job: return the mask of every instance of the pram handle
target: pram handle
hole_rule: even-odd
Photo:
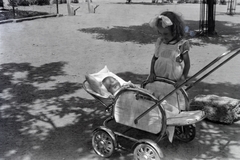
[[[225,52],[221,55],[219,56],[207,65],[206,66],[191,77],[190,77],[183,82],[183,83],[176,87],[176,88],[161,99],[155,104],[148,109],[137,117],[134,121],[135,124],[137,124],[139,119],[140,119],[149,112],[153,109],[158,105],[160,105],[163,101],[174,93],[181,88],[187,83],[191,81],[196,77],[213,65],[221,59],[226,56],[232,53],[234,54],[228,58],[218,65],[211,70],[203,76],[200,79],[196,81],[191,85],[186,88],[186,90],[190,89],[192,87],[197,83],[210,74],[221,66],[234,57],[238,54],[240,53],[240,48],[236,48],[236,49]]]
[[[234,49],[234,50],[223,53],[222,55],[218,57],[210,63],[197,73],[193,76],[191,77],[195,77],[202,73],[204,71],[209,67],[216,63],[218,61],[222,58],[235,51],[235,53],[225,60],[211,70],[197,80],[191,84],[189,85],[188,86],[185,90],[187,91],[188,90],[194,86],[196,84],[209,75],[220,67],[227,62],[233,58],[240,53],[240,48],[236,48],[238,49]],[[201,73],[199,73],[200,71]]]
[[[169,84],[174,85],[176,82],[167,78],[161,77],[156,77],[155,81],[159,81],[164,82]],[[145,87],[147,84],[148,83],[147,80],[143,81],[141,84],[141,88],[145,88]]]

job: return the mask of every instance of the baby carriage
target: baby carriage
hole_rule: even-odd
[[[122,139],[126,139],[131,142],[132,142],[130,147],[133,152],[135,159],[141,159],[159,160],[164,157],[162,152],[157,143],[165,137],[166,137],[166,131],[168,126],[175,126],[174,136],[184,142],[191,142],[195,137],[196,132],[195,128],[195,124],[201,121],[206,117],[205,112],[200,110],[194,111],[189,111],[189,100],[186,91],[191,88],[195,84],[207,76],[233,57],[240,52],[240,49],[236,49],[225,53],[218,57],[201,70],[191,77],[186,80],[181,85],[174,89],[161,99],[160,100],[144,89],[140,88],[123,87],[115,94],[114,98],[110,98],[102,96],[92,90],[87,81],[83,81],[83,89],[102,103],[102,105],[106,107],[106,111],[110,112],[110,116],[104,121],[103,126],[98,127],[93,131],[92,144],[94,150],[100,157],[109,157],[118,149],[126,149],[118,142]],[[177,115],[170,117],[166,117],[166,111],[163,104],[165,99],[166,99],[177,92],[180,93],[184,98],[185,110],[181,110]],[[233,53],[235,53],[223,62],[208,72],[185,89],[183,87],[187,83],[202,73],[222,58]],[[123,81],[123,80],[108,70],[102,76],[98,77],[100,80],[107,75],[113,76],[119,81]],[[174,86],[174,82],[167,79],[157,78],[156,81],[169,84]],[[94,75],[102,75],[103,70],[99,72]],[[147,84],[143,83],[143,88]]]

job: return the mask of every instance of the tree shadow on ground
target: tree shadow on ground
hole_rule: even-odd
[[[216,21],[216,29],[217,33],[216,35],[208,36],[203,34],[199,34],[196,30],[199,30],[199,21],[192,21],[188,20],[187,19],[186,24],[189,28],[189,29],[186,34],[186,38],[190,40],[192,45],[203,46],[207,44],[219,44],[224,46],[228,48],[228,49],[232,49],[239,46],[240,44],[240,24],[238,23],[233,23],[225,21]],[[158,36],[156,32],[147,24],[144,24],[140,26],[128,26],[130,27],[114,26],[115,27],[109,29],[96,27],[97,28],[85,28],[79,29],[79,31],[87,33],[94,34],[94,38],[108,41],[119,42],[131,42],[141,44],[150,44],[155,43]]]
[[[158,37],[157,36],[155,31],[150,28],[148,24],[144,24],[140,26],[131,26],[127,27],[115,26],[115,27],[110,29],[100,28],[87,28],[79,29],[79,31],[92,34],[97,34],[95,38],[98,39],[107,40],[105,41],[121,42],[125,42],[127,41],[141,44],[145,44],[154,43]]]
[[[55,62],[36,67],[28,63],[14,63],[2,64],[0,67],[0,121],[0,144],[0,159],[42,159],[46,160],[73,159],[99,159],[97,155],[93,152],[91,142],[91,134],[93,129],[101,125],[109,114],[105,112],[105,108],[97,101],[93,99],[87,99],[75,94],[78,90],[82,90],[82,83],[58,82],[57,77],[67,75],[63,70],[65,62]],[[165,141],[158,143],[167,157],[175,156],[181,159],[186,159],[185,155],[191,153],[192,158],[195,154],[203,153],[208,157],[216,153],[212,147],[208,144],[214,143],[214,146],[223,148],[227,156],[231,156],[230,151],[223,147],[226,143],[221,142],[217,143],[215,137],[219,140],[228,141],[240,140],[235,135],[238,130],[232,130],[234,126],[225,126],[228,134],[228,138],[225,137],[224,133],[218,125],[201,122],[200,129],[196,138],[193,142],[186,144],[176,141],[172,143]],[[129,72],[125,72],[116,74],[125,80],[130,80],[134,83],[140,83],[146,79],[147,75],[136,74]],[[118,152],[108,159],[114,160],[121,159],[129,160],[132,159],[132,154],[128,152]],[[240,86],[232,86],[230,84],[224,89],[229,90]],[[217,134],[208,132],[214,129],[220,132]],[[194,94],[201,94],[201,90],[196,90]],[[201,142],[200,151],[196,146]],[[206,147],[209,149],[207,153],[203,152]],[[203,83],[202,86],[207,85]]]
[[[194,98],[195,96],[200,94],[204,95],[208,95],[212,94],[220,96],[224,96],[233,98],[238,99],[240,99],[240,85],[238,84],[225,83],[221,83],[211,84],[203,82],[199,82],[196,86],[188,90],[189,96],[190,98]]]
[[[57,77],[66,75],[63,69],[66,64],[65,62],[54,62],[37,67],[32,66],[28,63],[10,63],[0,65],[0,137],[0,159],[43,159],[48,160],[61,159],[65,158],[76,159],[85,153],[89,153],[91,144],[90,141],[86,141],[86,139],[90,138],[92,127],[99,126],[102,121],[101,120],[106,116],[104,108],[99,108],[99,103],[94,100],[90,100],[73,95],[77,90],[82,89],[82,83],[58,82]]]
[[[238,148],[240,137],[238,136],[239,132],[239,128],[240,124],[236,123],[231,125],[226,125],[214,123],[205,120],[196,124],[196,135],[194,140],[190,142],[186,143],[180,141],[176,139],[174,139],[173,143],[168,142],[166,139],[159,143],[159,145],[162,149],[163,153],[166,155],[166,159],[222,159],[237,159],[240,157],[233,153],[234,148]]]

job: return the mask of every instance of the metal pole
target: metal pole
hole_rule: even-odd
[[[215,30],[214,14],[214,0],[207,0],[208,8],[208,34],[213,35]]]
[[[58,4],[58,0],[56,0],[56,4],[57,14],[59,14]]]
[[[17,4],[16,0],[10,0],[10,5],[12,5],[13,11],[13,19],[15,19],[15,5]]]
[[[174,93],[181,88],[188,82],[189,82],[206,70],[211,66],[217,62],[224,57],[230,54],[231,53],[235,52],[233,56],[230,57],[230,58],[223,62],[224,63],[232,58],[236,55],[240,53],[240,48],[237,48],[237,49],[230,51],[228,51],[224,53],[215,59],[207,65],[202,69],[195,74],[191,77],[187,79],[181,84],[176,88],[169,93],[161,99],[160,100],[155,103],[157,104],[155,104],[149,108],[144,112],[141,114],[134,120],[135,124],[137,124],[139,119],[140,119],[149,112],[153,109],[158,105],[160,105],[163,101]],[[213,69],[214,70],[209,72],[211,73],[216,69],[220,67],[222,65],[221,63],[219,67],[218,65],[215,69]],[[187,90],[191,88],[191,86],[187,88]]]
[[[233,15],[232,11],[233,9],[233,5],[232,7],[233,2],[234,1],[230,0],[230,15]]]
[[[189,86],[185,89],[185,91],[189,90],[191,88],[197,83],[209,75],[220,67],[227,62],[233,58],[240,53],[240,50],[239,50],[236,52],[231,56],[222,62],[214,68],[204,75]]]

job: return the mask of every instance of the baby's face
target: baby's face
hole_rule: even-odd
[[[113,94],[118,90],[122,87],[121,86],[119,82],[114,78],[111,77],[109,78],[103,83],[107,90],[112,94]]]

